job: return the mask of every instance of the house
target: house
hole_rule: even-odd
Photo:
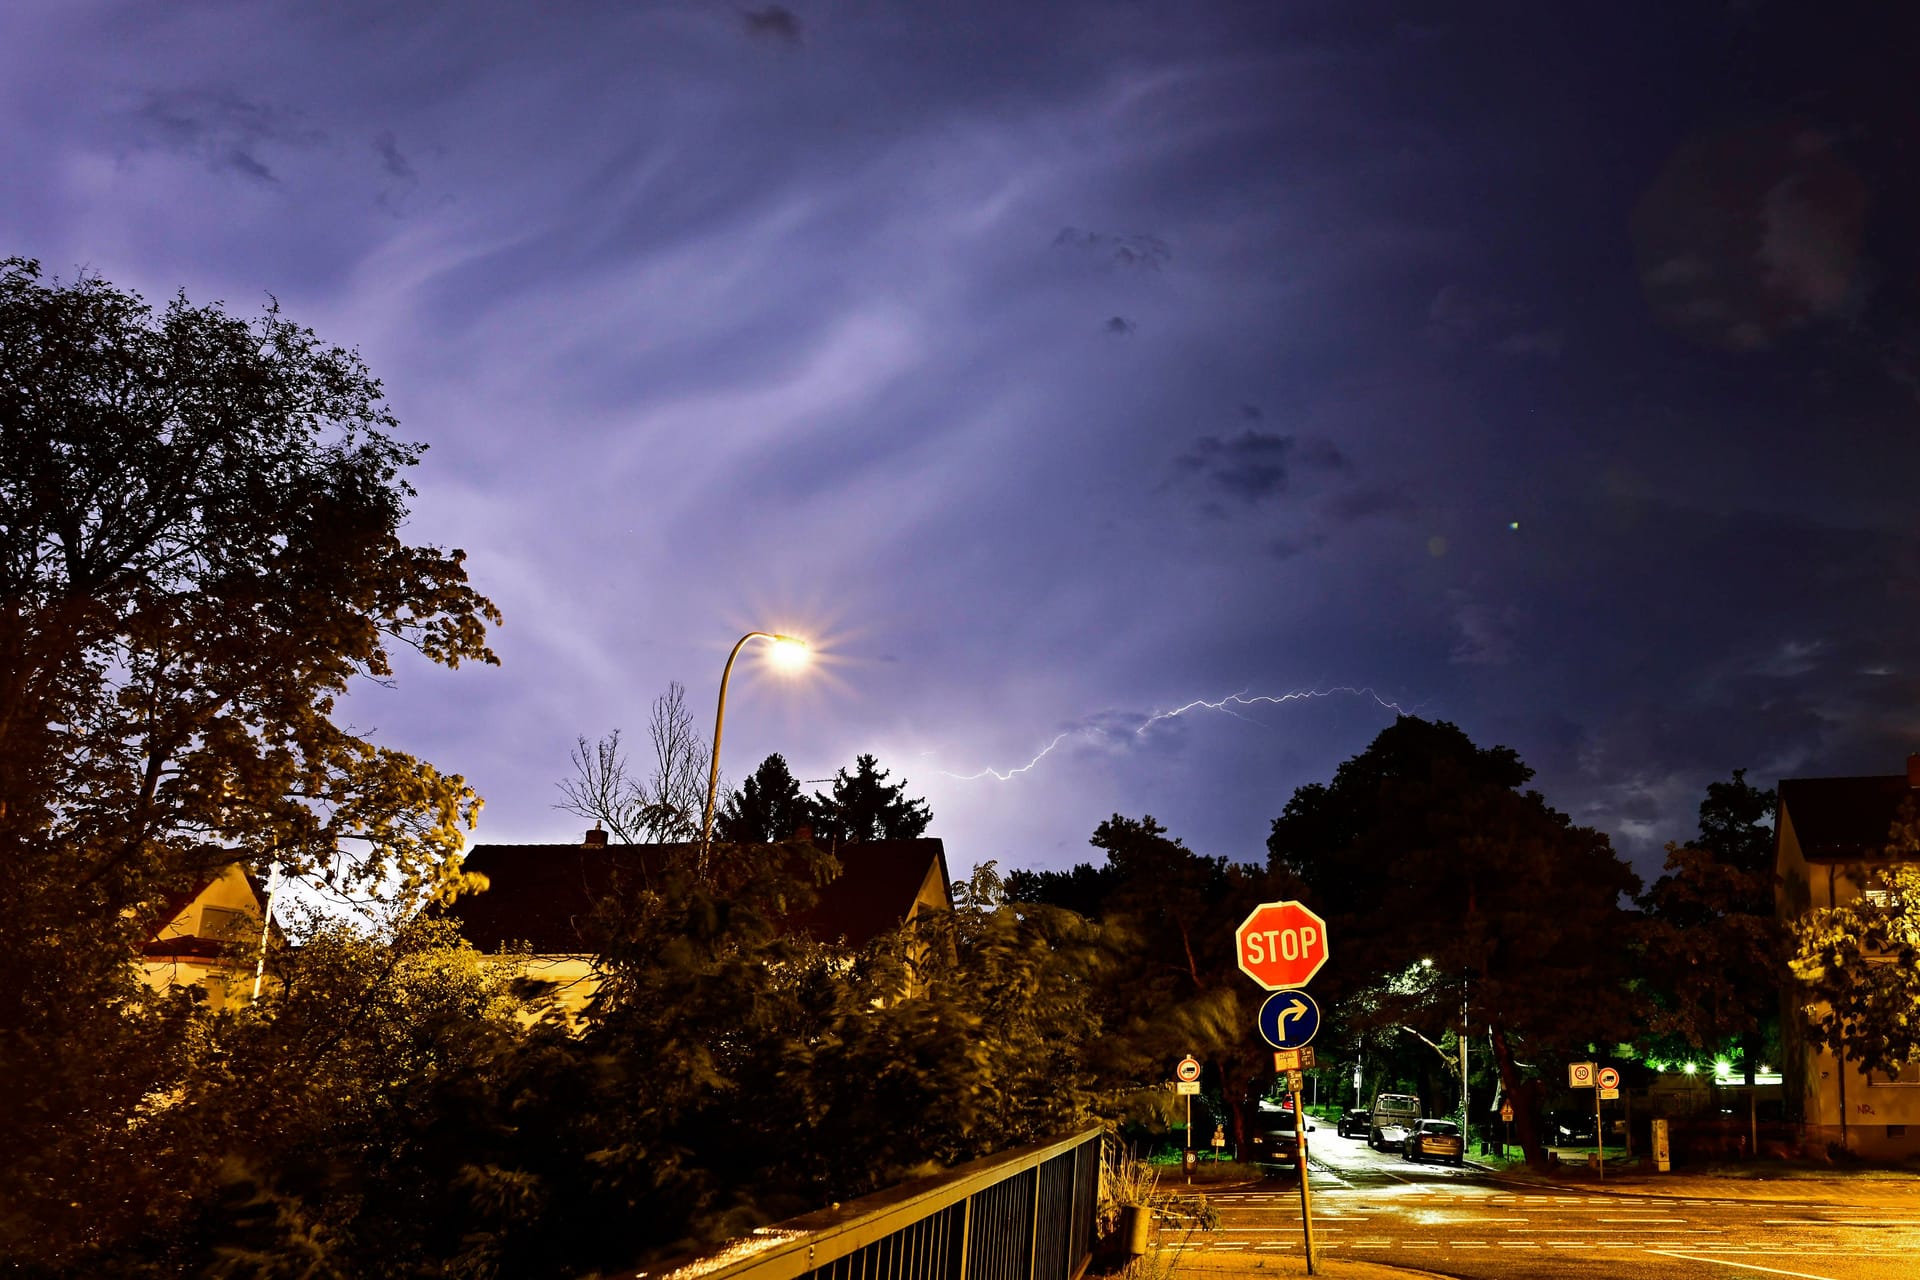
[[[206,991],[209,1006],[216,1009],[251,1002],[266,895],[238,863],[229,863],[217,872],[199,880],[163,904],[152,931],[141,946],[140,966],[143,979],[154,990],[198,985]]]
[[[1780,782],[1776,829],[1777,907],[1789,922],[1809,910],[1839,905],[1873,891],[1874,870],[1894,862],[1887,849],[1890,830],[1905,800],[1920,797],[1920,755],[1909,757],[1905,775],[1788,779]],[[1783,1074],[1789,1116],[1798,1108],[1810,1145],[1817,1149],[1827,1143],[1875,1158],[1898,1158],[1920,1152],[1920,1066],[1910,1066],[1895,1077],[1864,1073],[1857,1063],[1845,1062],[1807,1043],[1799,996],[1789,979],[1782,1016]]]
[[[571,1014],[582,1009],[598,982],[597,961],[585,931],[596,905],[610,895],[619,881],[640,881],[673,851],[686,851],[690,846],[609,843],[606,832],[597,827],[579,844],[507,844],[475,846],[464,858],[463,869],[487,876],[489,889],[460,896],[448,910],[466,939],[484,954],[526,946],[532,953],[526,976],[552,984],[554,1001]],[[951,886],[942,841],[936,838],[845,843],[831,850],[843,872],[818,890],[818,903],[796,920],[814,938],[859,947],[925,912],[952,910]]]

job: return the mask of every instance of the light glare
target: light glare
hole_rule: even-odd
[[[810,659],[810,650],[806,640],[795,637],[782,635],[774,638],[768,655],[776,669],[789,673],[796,672],[807,665]]]

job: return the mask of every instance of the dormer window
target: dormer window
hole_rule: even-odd
[[[200,927],[196,936],[227,941],[242,940],[249,932],[250,918],[248,913],[235,909],[209,906],[202,908]]]

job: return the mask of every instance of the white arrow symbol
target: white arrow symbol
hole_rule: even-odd
[[[1308,1013],[1308,1005],[1296,997],[1290,1005],[1280,1010],[1277,1019],[1277,1027],[1282,1037],[1285,1038],[1285,1024],[1290,1018],[1303,1017]]]

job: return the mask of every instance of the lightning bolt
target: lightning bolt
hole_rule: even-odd
[[[1006,781],[1017,775],[1030,771],[1065,739],[1078,733],[1084,734],[1091,730],[1065,731],[1059,734],[1025,765],[1003,771],[988,767],[971,774],[964,775],[942,770],[936,772],[961,781],[970,781],[989,776],[1001,781]]]
[[[1278,695],[1251,695],[1246,689],[1216,700],[1197,699],[1171,709],[1152,713],[1133,729],[1133,737],[1144,736],[1155,724],[1199,710],[1216,711],[1253,724],[1261,723],[1235,709],[1266,705],[1280,705],[1291,702],[1340,694],[1369,698],[1380,707],[1401,715],[1410,714],[1397,703],[1383,697],[1370,686],[1332,686],[1324,689],[1298,690]],[[1060,732],[1025,764],[1005,770],[989,767],[965,775],[936,768],[935,773],[960,781],[971,781],[989,777],[1003,782],[1032,770],[1068,738],[1103,736],[1106,731],[1096,726],[1085,726]]]

